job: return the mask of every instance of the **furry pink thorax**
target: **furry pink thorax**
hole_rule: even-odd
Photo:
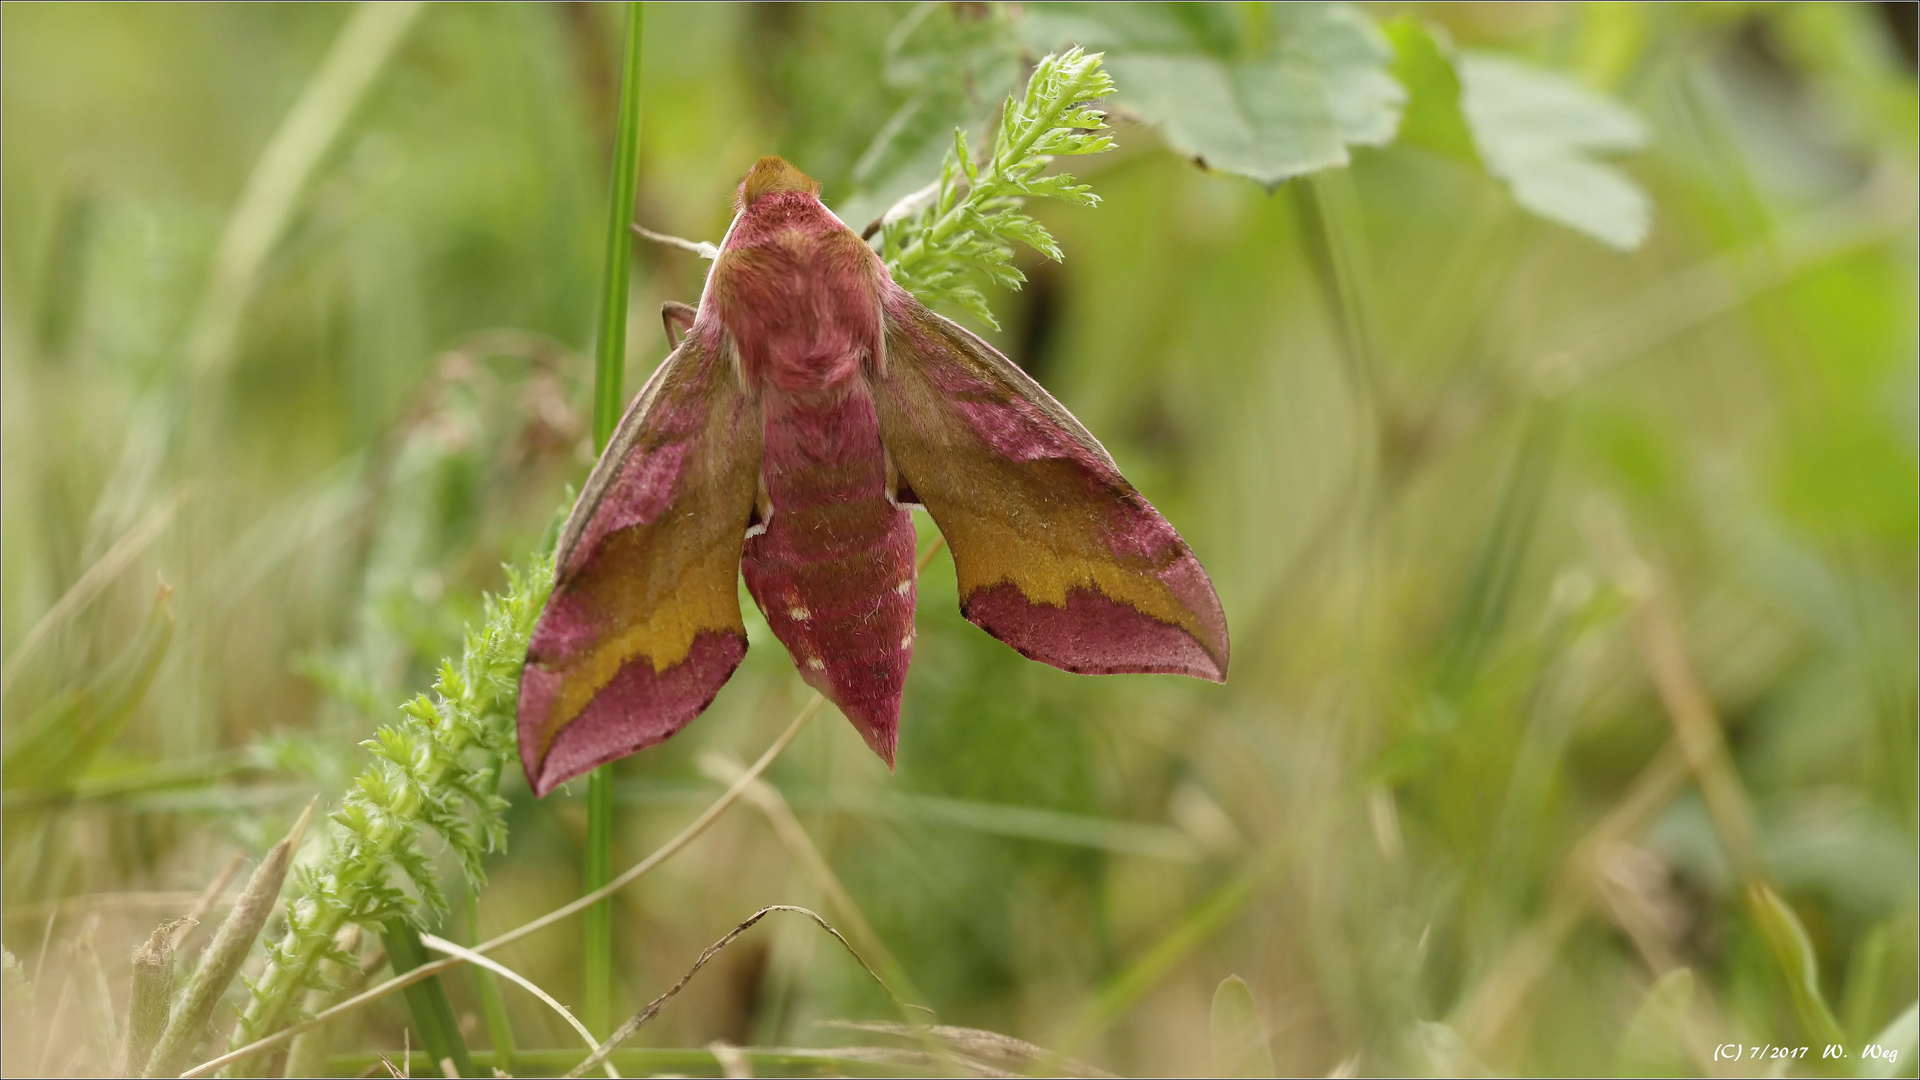
[[[710,298],[716,316],[737,349],[743,378],[750,393],[767,386],[784,393],[807,396],[842,392],[866,365],[876,364],[882,354],[880,297],[889,280],[877,255],[822,204],[810,190],[776,190],[763,194],[741,210],[712,272]]]

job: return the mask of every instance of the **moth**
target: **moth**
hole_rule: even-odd
[[[1029,658],[1077,673],[1171,672],[1224,682],[1230,654],[1225,616],[1205,571],[1173,527],[1127,482],[1100,443],[1035,381],[979,337],[925,307],[895,283],[870,246],[821,203],[818,184],[777,156],[758,161],[737,189],[734,215],[681,340],[630,405],[564,525],[557,550],[555,585],[531,637],[516,710],[520,757],[535,793],[672,736],[711,702],[747,652],[738,577],[807,682],[834,703],[890,768],[894,764],[902,689],[915,642],[915,505],[927,510],[952,551],[963,616]]]

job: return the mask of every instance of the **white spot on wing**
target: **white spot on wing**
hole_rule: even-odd
[[[790,618],[796,621],[807,621],[810,617],[810,613],[808,609],[800,607],[794,607],[789,610],[788,614]]]
[[[809,657],[806,662],[808,667],[813,670],[824,670],[825,665],[822,659],[818,657]]]
[[[902,596],[907,595],[912,588],[912,579],[905,579],[896,585],[893,591]]]

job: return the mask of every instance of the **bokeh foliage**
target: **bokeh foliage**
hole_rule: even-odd
[[[1913,27],[1900,5],[1193,6],[709,5],[649,4],[639,222],[717,240],[737,178],[762,153],[787,155],[856,228],[934,177],[959,125],[977,148],[1032,57],[1073,40],[1109,51],[1117,151],[1070,162],[1101,205],[1032,204],[1066,258],[1018,254],[1025,289],[988,291],[1000,345],[1074,410],[1196,549],[1219,587],[1236,643],[1226,687],[1156,676],[1087,680],[1028,663],[958,618],[950,563],[927,572],[894,776],[836,719],[817,720],[770,775],[876,934],[944,1021],[1004,1031],[1122,1072],[1206,1073],[1216,1027],[1262,1026],[1279,1072],[1707,1072],[1714,1042],[1815,1043],[1824,1007],[1854,1055],[1916,998],[1916,651],[1919,536]],[[192,350],[231,209],[350,13],[325,6],[6,5],[0,24],[0,639],[5,640],[5,901],[7,1071],[107,1072],[100,1020],[125,1008],[126,951],[191,901],[235,847],[262,853],[316,794],[336,801],[368,762],[359,744],[433,678],[509,562],[525,565],[585,467],[593,296],[619,58],[617,11],[569,4],[428,7],[319,160],[252,282],[231,350],[209,366]],[[746,806],[616,903],[620,1011],[650,1000],[710,941],[763,904],[830,899],[767,822]],[[649,1046],[840,1044],[814,1020],[896,1016],[860,970],[808,927],[766,924],[726,953],[640,1039]],[[752,650],[710,712],[669,744],[618,764],[617,866],[648,853],[716,793],[703,754],[757,755],[802,698],[785,654],[747,604]],[[468,942],[516,925],[576,895],[584,785],[537,803],[508,775],[508,846],[439,933]],[[636,247],[628,387],[667,351],[649,311],[697,295],[705,264],[674,248]],[[500,958],[568,1002],[578,1000],[580,933],[572,923],[506,949]],[[1698,784],[1672,749],[1690,677],[1724,736],[1726,768]],[[396,999],[333,1032],[335,1053],[397,1052],[407,1014]],[[554,1016],[509,988],[504,1003],[522,1048],[576,1045]],[[478,983],[452,978],[456,1010],[488,1012]],[[1279,109],[1313,91],[1330,109]]]

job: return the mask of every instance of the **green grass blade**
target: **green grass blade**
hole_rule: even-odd
[[[623,402],[622,391],[632,242],[630,228],[637,177],[641,92],[643,25],[643,4],[629,2],[625,52],[609,207],[597,339],[595,347],[594,436],[596,452],[604,447],[618,422]]]
[[[1749,886],[1747,897],[1749,913],[1757,925],[1768,948],[1782,969],[1793,1005],[1808,1038],[1822,1044],[1840,1044],[1845,1038],[1821,990],[1817,957],[1810,938],[1798,916],[1782,897],[1764,883]]]
[[[439,1063],[450,1061],[459,1076],[466,1077],[478,1075],[440,978],[436,976],[411,985],[402,990],[417,1030],[436,1072],[442,1071]],[[396,918],[384,923],[380,933],[395,974],[411,970],[430,959],[418,934],[405,920]]]
[[[594,436],[596,452],[604,449],[621,415],[631,248],[630,224],[636,195],[644,33],[644,4],[633,2],[628,4],[627,29],[609,210],[594,391]],[[597,1036],[604,1037],[611,1021],[612,945],[611,902],[603,902],[587,910],[585,917],[583,1021]],[[588,820],[583,887],[589,893],[606,884],[611,872],[611,819],[613,808],[610,769],[604,765],[588,775]]]
[[[510,1074],[516,1073],[515,1055],[518,1048],[495,974],[484,966],[472,965],[471,970],[480,998],[487,1031],[492,1043],[496,1067]],[[468,882],[464,891],[467,944],[480,939],[478,903],[478,890]]]

